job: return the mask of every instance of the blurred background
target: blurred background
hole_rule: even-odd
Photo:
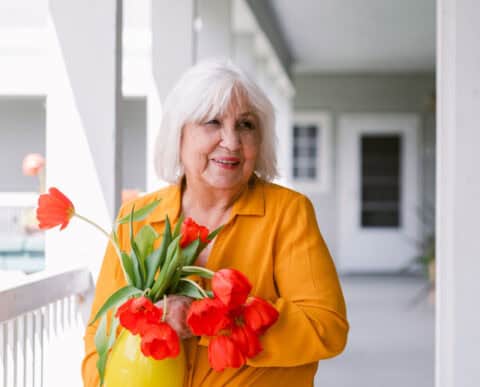
[[[37,228],[34,209],[39,192],[52,185],[61,188],[74,202],[78,210],[108,226],[122,201],[161,187],[152,170],[153,141],[161,115],[161,101],[180,74],[190,65],[210,57],[228,57],[244,69],[268,95],[276,108],[279,163],[282,177],[277,181],[309,195],[316,209],[319,226],[335,260],[345,294],[351,330],[347,347],[339,357],[320,361],[315,385],[324,387],[397,386],[433,387],[434,383],[435,245],[435,152],[436,143],[435,36],[436,11],[434,0],[284,0],[94,1],[0,0],[0,288],[0,356],[0,386],[33,385],[34,380],[42,380],[50,387],[62,381],[49,367],[63,357],[60,342],[69,342],[71,357],[61,363],[73,375],[71,385],[79,385],[84,315],[106,242],[79,225],[46,235]]]

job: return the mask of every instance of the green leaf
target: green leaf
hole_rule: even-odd
[[[196,284],[194,281],[187,279],[180,279],[177,289],[175,294],[187,296],[196,299],[200,299],[205,298],[206,294],[205,292],[202,292],[200,285]]]
[[[177,256],[177,250],[179,250],[179,241],[182,236],[178,236],[170,242],[168,246],[166,256],[164,261],[161,266],[159,275],[152,288],[152,293],[155,294],[158,290],[160,288],[166,289],[170,283],[166,281],[167,274],[170,274],[169,269],[171,266],[172,262]]]
[[[97,353],[99,357],[97,361],[97,369],[99,374],[100,382],[101,387],[104,381],[104,376],[106,363],[108,355],[108,344],[109,338],[107,334],[107,317],[105,314],[102,318],[94,338]]]
[[[119,325],[119,319],[116,317],[114,312],[112,324],[110,330],[108,341],[108,350],[110,350],[113,346],[115,342],[116,338],[116,332]]]
[[[170,244],[172,236],[171,235],[171,228],[169,220],[167,215],[165,229],[163,239],[161,245],[157,250],[153,251],[150,255],[146,260],[147,277],[146,281],[145,288],[150,288],[154,281],[155,275],[159,268],[161,268],[165,259],[167,252],[168,245]]]
[[[130,236],[131,252],[131,257],[134,275],[135,277],[135,284],[137,288],[143,289],[143,279],[145,278],[146,274],[145,264],[139,252],[138,247],[135,241],[133,229],[133,215],[135,206],[133,206],[130,214],[129,225]]]
[[[208,269],[202,267],[196,266],[184,266],[181,271],[183,276],[197,275],[203,278],[210,279],[214,276],[214,272]]]
[[[107,311],[113,307],[117,306],[117,305],[125,300],[130,297],[142,294],[142,290],[136,288],[130,285],[128,285],[118,290],[108,298],[106,302],[102,306],[99,310],[94,318],[89,325],[93,324],[96,320],[104,315]]]
[[[185,258],[182,250],[180,248],[179,250],[179,255],[180,255],[174,271],[171,278],[169,285],[168,293],[171,294],[175,294],[178,283],[181,278],[181,270],[185,263]]]
[[[99,375],[100,386],[103,386],[104,382],[105,373],[105,369],[108,357],[108,351],[104,351],[106,352],[99,353],[98,356],[97,364],[97,368]]]
[[[135,242],[137,246],[139,253],[143,260],[144,260],[152,253],[155,240],[159,237],[158,233],[155,230],[151,225],[147,224],[142,227],[139,231],[135,237]]]
[[[167,254],[167,258],[153,287],[152,290],[153,297],[152,298],[154,302],[161,298],[167,289],[171,286],[172,282],[172,278],[174,274],[176,269],[181,265],[183,261],[182,252],[178,245],[178,241],[180,237],[179,235],[177,238],[172,241],[168,249]]]
[[[169,239],[171,240],[173,239],[171,229],[171,223],[167,213],[165,223],[164,235],[168,235]]]
[[[219,227],[210,233],[207,238],[209,241],[213,240],[223,228],[225,226],[223,225]]]
[[[133,213],[133,221],[139,221],[144,219],[157,207],[161,200],[156,199],[156,200],[134,212]],[[129,222],[130,220],[130,215],[127,215],[117,221],[117,224],[124,224]]]
[[[134,286],[135,284],[135,278],[133,270],[133,266],[132,261],[130,257],[127,253],[123,252],[121,252],[122,264],[126,278],[128,284]]]
[[[113,239],[117,246],[119,246],[118,234],[117,233],[114,229],[112,232],[112,235]]]
[[[114,316],[111,322],[110,333],[108,334],[106,329],[107,323],[107,317],[108,316],[104,315],[99,326],[96,333],[95,338],[96,349],[99,357],[97,361],[97,369],[99,374],[100,380],[101,387],[104,383],[105,369],[109,353],[115,342],[116,338],[116,332],[119,324],[119,320]]]
[[[140,265],[141,265],[134,250],[132,248],[131,254],[131,258],[135,283],[135,287],[139,289],[143,289],[143,282]]]
[[[94,340],[97,352],[100,353],[105,352],[108,346],[107,325],[107,316],[103,315],[99,325],[96,331]]]
[[[172,238],[175,238],[180,235],[181,229],[181,227],[183,223],[184,219],[183,215],[181,215],[177,221],[177,222],[174,229],[172,236]]]
[[[200,245],[200,238],[197,238],[196,240],[192,242],[187,246],[183,249],[183,253],[185,260],[185,265],[192,265],[193,263],[196,259],[198,255],[197,251]]]

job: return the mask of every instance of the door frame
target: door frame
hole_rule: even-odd
[[[338,140],[337,144],[338,170],[338,202],[337,211],[338,216],[337,233],[338,237],[337,254],[341,272],[391,272],[399,270],[408,263],[407,256],[413,258],[416,252],[416,246],[415,242],[420,234],[419,209],[421,204],[420,197],[421,168],[420,159],[421,140],[420,131],[420,118],[418,114],[410,113],[346,113],[340,115],[338,119]],[[381,227],[370,229],[362,228],[360,224],[360,186],[361,170],[360,138],[364,134],[384,134],[401,134],[401,166],[400,177],[402,182],[408,182],[401,184],[400,201],[400,224],[399,228]],[[382,261],[379,257],[376,262],[372,260],[362,259],[361,251],[368,251],[368,247],[376,239],[384,241],[391,241],[398,248],[403,248],[404,253],[399,250],[397,255],[393,254],[387,258],[388,248],[386,243],[375,247],[375,254],[385,256]],[[357,147],[354,153],[357,159],[352,161],[349,151],[352,145]],[[401,242],[404,236],[408,242]],[[351,165],[358,166],[352,170]],[[399,233],[403,236],[398,238]]]

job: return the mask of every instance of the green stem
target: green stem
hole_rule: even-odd
[[[162,322],[164,322],[166,321],[167,311],[167,298],[166,294],[164,294],[163,299],[163,309]]]

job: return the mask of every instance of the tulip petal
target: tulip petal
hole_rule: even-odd
[[[74,213],[74,207],[71,201],[60,191],[56,187],[51,187],[48,193],[40,195],[37,208],[36,215],[39,222],[39,228],[44,230],[52,228],[56,226],[61,226],[60,230],[65,229]]]
[[[226,368],[238,368],[244,365],[246,361],[246,358],[242,352],[230,337],[229,337],[223,335],[214,337],[210,340],[208,348],[208,355],[209,363],[216,372],[222,371]]]
[[[272,325],[276,322],[279,316],[278,312],[271,304],[264,300],[258,297],[252,297],[249,301],[245,306],[243,313],[245,324],[257,334],[261,335]]]
[[[234,269],[221,269],[215,273],[212,279],[212,288],[214,295],[220,299],[229,309],[235,309],[244,303],[247,299],[248,295],[251,290],[252,286],[247,277],[239,271]]]

